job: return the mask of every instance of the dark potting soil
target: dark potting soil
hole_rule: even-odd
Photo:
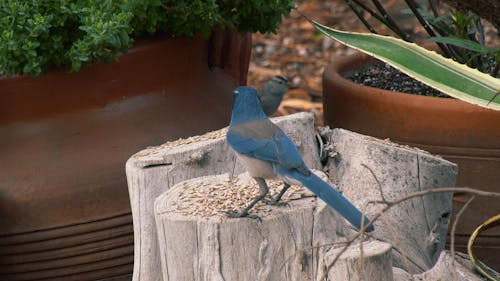
[[[451,97],[422,83],[408,76],[387,64],[380,61],[375,61],[374,63],[361,69],[345,73],[344,77],[356,83],[377,88],[405,93],[422,95],[427,96],[450,98]]]

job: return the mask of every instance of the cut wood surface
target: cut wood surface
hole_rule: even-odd
[[[338,186],[350,200],[361,206],[372,200],[392,200],[406,195],[413,192],[417,192],[433,188],[455,186],[457,171],[457,165],[421,150],[395,144],[389,141],[382,140],[341,129],[324,130],[322,134],[331,142],[330,153],[332,157],[327,165],[330,179],[335,182]],[[392,208],[375,223],[375,237],[383,241],[390,241],[393,247],[394,261],[395,266],[403,268],[413,274],[424,272],[434,265],[445,245],[446,237],[452,206],[452,195],[448,193],[436,193],[415,198],[404,202]],[[376,214],[383,206],[379,205],[370,205],[366,211],[368,216]]]
[[[243,168],[236,160],[234,153],[228,146],[225,140],[226,128],[200,136],[196,136],[167,143],[161,146],[148,148],[139,152],[131,157],[126,164],[127,179],[134,226],[134,266],[133,281],[161,281],[161,273],[160,258],[153,209],[153,205],[155,198],[174,185],[182,181],[193,178],[210,175],[227,173],[236,174],[243,172]],[[313,115],[309,113],[301,113],[272,119],[289,135],[297,146],[305,162],[309,167],[318,169],[320,165],[313,124],[314,120]]]
[[[472,281],[486,281],[486,278],[481,277],[477,272],[473,270],[473,267],[466,255],[458,252],[455,256],[455,261],[452,263],[452,257],[449,251],[446,250],[441,252],[438,260],[434,266],[429,270],[419,274],[411,275],[407,272],[399,268],[393,268],[394,276],[394,281]]]
[[[133,281],[162,281],[162,258],[169,280],[189,280],[188,276],[199,278],[190,280],[247,280],[242,277],[250,273],[259,278],[250,280],[316,280],[320,272],[327,273],[325,265],[337,247],[356,232],[337,213],[302,188],[295,187],[287,193],[290,207],[274,207],[260,204],[252,212],[261,216],[262,220],[226,218],[221,210],[239,210],[258,194],[258,188],[245,188],[245,193],[235,200],[230,191],[219,187],[230,182],[230,177],[245,172],[225,140],[225,129],[146,149],[131,157],[126,166],[134,224],[135,255]],[[320,145],[328,155],[327,174],[343,194],[361,209],[368,200],[381,200],[383,193],[385,200],[391,200],[413,192],[441,186],[454,186],[457,165],[422,151],[340,129],[325,130],[322,134],[327,143]],[[373,238],[392,244],[393,264],[412,274],[421,273],[433,267],[443,249],[451,206],[451,194],[433,194],[413,199],[394,207],[376,223]],[[315,137],[312,114],[301,113],[274,119],[294,141],[308,166],[314,169],[322,169]],[[185,187],[187,179],[194,181],[203,176],[205,184],[186,192],[178,203],[196,201],[174,215],[173,221],[168,210],[170,188],[177,184]],[[374,252],[366,251],[367,257],[386,256],[383,250],[388,248],[382,243]],[[365,211],[370,218],[379,211],[381,206],[369,205]],[[155,222],[155,198],[164,203],[157,203],[158,227]],[[197,261],[185,258],[190,253],[196,253]],[[270,182],[271,189],[279,188],[281,183]],[[209,252],[221,253],[218,256],[207,257]],[[352,263],[343,267],[352,273]],[[230,268],[239,262],[245,260],[237,268]],[[192,247],[182,250],[183,243]],[[385,260],[380,267],[389,267]],[[366,269],[361,272],[370,271],[369,262]],[[247,179],[253,186],[255,181]],[[215,181],[219,184],[206,184]]]
[[[303,187],[292,186],[283,199],[289,206],[271,206],[260,203],[250,212],[260,218],[228,218],[224,213],[231,210],[240,210],[258,194],[258,185],[246,173],[231,179],[228,175],[210,176],[189,180],[178,184],[158,197],[155,203],[155,210],[164,281],[255,280],[278,280],[297,281],[316,280],[321,277],[335,253],[332,249],[341,247],[348,237],[355,235],[355,231],[342,217]],[[374,241],[363,245],[363,271],[360,276],[370,276],[372,280],[392,280],[390,244]],[[328,280],[346,281],[345,276],[358,277],[357,265],[360,261],[359,245],[355,244],[349,247],[335,267]],[[278,193],[282,185],[280,181],[270,181],[271,194]]]
[[[447,251],[442,251],[437,262],[433,267],[433,268],[423,273],[415,275],[415,280],[422,281],[440,281],[444,280],[461,281],[481,281],[486,280],[478,275],[477,273],[473,273],[471,265],[467,266],[460,262],[460,258],[458,256],[453,264],[451,254]]]
[[[328,265],[332,264],[339,255],[338,260],[331,266],[326,275],[329,278],[326,280],[337,280],[384,281],[388,281],[393,280],[392,258],[391,251],[391,245],[388,243],[376,241],[363,242],[363,244],[352,244],[346,251],[341,252],[342,248],[335,248],[330,250],[324,258],[324,263]]]

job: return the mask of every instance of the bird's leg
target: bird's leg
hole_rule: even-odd
[[[279,202],[283,196],[290,186],[288,183],[284,182],[284,185],[278,195],[277,195],[273,198],[269,200],[266,200],[266,203],[272,205],[286,206],[289,204],[285,202]]]
[[[260,192],[259,196],[258,196],[246,207],[240,212],[233,211],[229,211],[226,213],[229,217],[236,218],[245,217],[258,218],[259,220],[259,217],[255,215],[249,215],[249,210],[256,204],[263,199],[264,199],[267,194],[269,190],[267,184],[264,179],[259,177],[255,177],[254,179],[255,179],[259,186]]]

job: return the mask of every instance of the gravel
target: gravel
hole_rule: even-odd
[[[405,93],[445,98],[449,98],[451,97],[422,83],[404,74],[387,64],[379,61],[378,61],[366,67],[355,72],[346,73],[345,78],[357,83],[377,88]]]

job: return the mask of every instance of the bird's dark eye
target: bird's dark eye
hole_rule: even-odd
[[[288,78],[287,80],[284,76],[278,75],[279,76],[275,76],[274,79],[276,81],[280,84],[284,84],[288,83]]]

